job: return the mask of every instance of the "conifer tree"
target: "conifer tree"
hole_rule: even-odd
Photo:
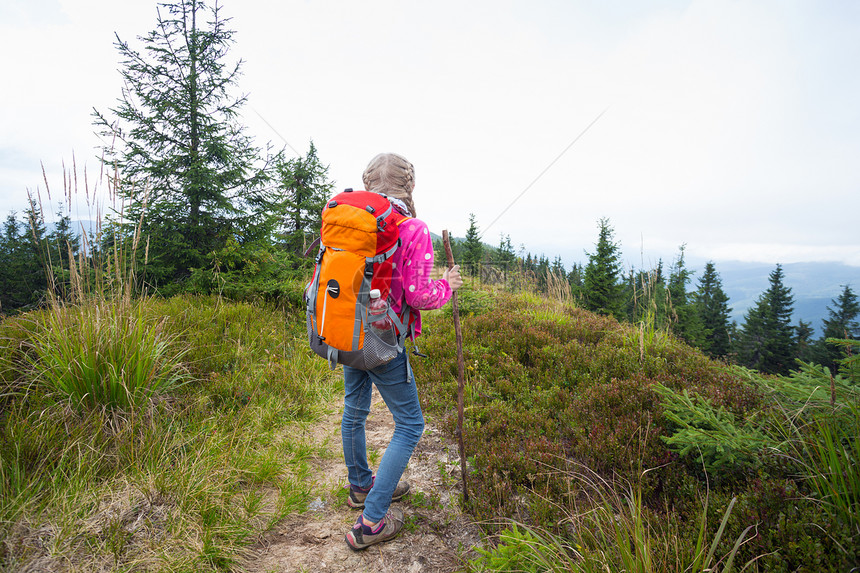
[[[314,145],[312,141],[306,157],[287,160],[280,158],[276,161],[276,169],[284,197],[281,203],[282,212],[269,214],[274,215],[272,224],[281,224],[284,244],[289,251],[296,253],[303,253],[320,229],[322,210],[332,193],[333,185],[328,179],[328,166],[324,166],[319,159]]]
[[[495,262],[505,265],[510,265],[516,262],[516,255],[509,235],[501,234],[500,239],[500,244],[497,250],[495,258]]]
[[[47,246],[48,260],[50,264],[51,282],[57,296],[64,297],[69,293],[70,265],[77,256],[80,249],[80,237],[73,231],[71,218],[64,210],[61,203],[57,212],[57,222],[52,230],[47,236]]]
[[[463,245],[463,261],[469,273],[474,276],[478,273],[480,264],[483,258],[483,245],[480,240],[480,235],[474,214],[470,212],[469,219],[470,224],[466,234],[465,241]]]
[[[783,285],[784,273],[779,263],[769,277],[770,286],[767,291],[760,296],[753,308],[748,311],[740,335],[738,354],[742,364],[766,373],[786,374],[793,365],[796,354],[796,346],[791,318],[794,300],[790,288]]]
[[[550,262],[547,256],[542,253],[538,259],[535,271],[537,287],[540,292],[547,292],[547,273],[550,268]]]
[[[849,285],[843,285],[843,290],[837,298],[831,300],[832,306],[827,306],[828,318],[822,321],[823,333],[822,340],[816,345],[818,358],[822,364],[834,370],[838,360],[844,358],[844,351],[834,345],[826,343],[826,339],[830,338],[841,339],[860,339],[860,325],[857,320],[860,315],[860,301]]]
[[[672,330],[689,344],[701,347],[704,340],[703,328],[698,309],[691,301],[691,293],[687,293],[687,287],[694,273],[686,267],[685,258],[686,245],[680,245],[679,254],[672,267],[669,278],[668,289],[674,320],[672,324]]]
[[[434,247],[434,262],[437,267],[443,268],[447,268],[447,254],[443,242],[441,238],[436,238],[433,243]],[[450,244],[453,258],[456,264],[463,264],[463,244],[462,240],[455,240],[450,237]]]
[[[797,358],[802,361],[807,362],[813,362],[815,358],[814,344],[812,338],[814,331],[810,322],[799,320],[796,330],[797,346]]]
[[[577,298],[581,296],[583,284],[583,269],[581,265],[574,263],[571,270],[568,274],[568,279],[571,289],[571,293],[574,298]]]
[[[10,212],[3,224],[3,232],[0,238],[0,313],[7,313],[20,307],[22,297],[20,275],[21,277],[21,262],[22,240],[19,221],[15,212]]]
[[[150,237],[150,258],[154,263],[147,276],[157,281],[156,270],[167,280],[187,277],[192,269],[206,266],[210,254],[223,247],[230,238],[240,242],[259,233],[257,225],[268,223],[267,213],[276,210],[276,189],[269,184],[272,154],[260,162],[261,151],[253,145],[236,118],[247,98],[233,96],[242,62],[229,63],[227,59],[234,32],[230,30],[217,2],[210,8],[204,0],[176,0],[158,5],[156,29],[140,39],[144,50],[137,50],[117,36],[116,47],[121,56],[122,94],[109,116],[94,109],[94,122],[107,142],[106,161],[116,165],[122,181],[117,191],[131,201],[125,215],[134,222],[145,212],[143,233]]]
[[[556,256],[553,260],[551,267],[551,272],[555,274],[558,277],[562,278],[566,278],[567,272],[565,268],[564,263],[561,256]]]
[[[715,357],[727,356],[731,348],[731,341],[729,333],[731,309],[728,305],[729,298],[722,289],[722,281],[716,270],[713,262],[708,262],[698,285],[698,289],[695,295],[695,303],[702,322],[703,332],[702,350],[709,355]]]
[[[593,253],[588,254],[589,259],[585,270],[583,284],[583,299],[586,309],[599,313],[613,315],[617,318],[622,319],[623,299],[623,287],[621,274],[622,270],[620,247],[614,240],[614,232],[608,220],[604,218],[599,220],[599,236]]]

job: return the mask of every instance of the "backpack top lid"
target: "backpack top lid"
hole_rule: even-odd
[[[325,205],[322,215],[321,243],[328,247],[352,252],[365,257],[373,257],[388,251],[397,244],[399,235],[397,224],[405,217],[394,208],[385,196],[373,192],[347,190],[336,195]]]

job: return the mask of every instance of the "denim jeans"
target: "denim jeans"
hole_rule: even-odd
[[[417,388],[405,349],[392,361],[371,371],[364,371],[344,366],[345,394],[342,428],[343,450],[350,484],[364,488],[373,486],[365,501],[364,516],[368,521],[377,522],[383,518],[388,510],[393,493],[423,432],[424,421],[418,398]],[[395,421],[395,431],[380,463],[375,481],[367,460],[365,434],[365,424],[371,405],[372,383],[376,385]]]

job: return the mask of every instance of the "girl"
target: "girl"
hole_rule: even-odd
[[[409,483],[399,481],[423,431],[424,423],[415,382],[406,351],[402,351],[394,360],[371,371],[365,371],[344,366],[345,396],[342,424],[343,451],[350,485],[348,506],[364,510],[346,536],[346,542],[354,551],[394,538],[403,526],[404,516],[401,510],[390,507],[391,502],[399,499],[409,492]],[[427,225],[414,217],[400,225],[401,245],[393,256],[391,299],[393,309],[399,313],[406,303],[417,316],[414,324],[413,337],[421,333],[420,309],[440,309],[463,283],[457,265],[445,272],[441,280],[430,279],[434,261],[432,240]],[[412,195],[414,187],[414,166],[403,157],[392,153],[375,156],[363,173],[363,182],[366,190],[386,195],[392,204],[406,216],[416,217]],[[365,422],[370,410],[372,383],[376,385],[395,422],[395,431],[380,463],[377,475],[373,476],[366,459]]]

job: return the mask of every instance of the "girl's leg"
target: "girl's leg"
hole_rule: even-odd
[[[363,514],[366,520],[377,522],[385,516],[391,502],[392,495],[423,432],[424,421],[419,402],[416,384],[409,364],[407,352],[403,352],[391,362],[369,373],[395,420],[395,431],[381,461],[372,490],[368,493]]]
[[[349,483],[362,488],[370,488],[372,483],[372,473],[367,462],[365,430],[365,422],[370,410],[372,387],[371,379],[367,372],[344,366],[345,396],[341,430],[345,463],[347,467]]]

